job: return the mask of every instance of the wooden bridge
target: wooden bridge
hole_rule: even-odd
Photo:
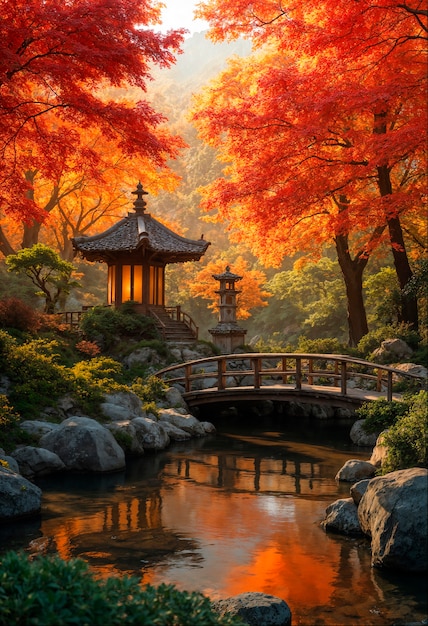
[[[251,353],[247,354],[231,354],[205,358],[174,365],[158,371],[155,375],[171,385],[179,385],[189,408],[209,404],[264,400],[283,401],[296,401],[317,404],[328,404],[333,406],[355,408],[367,401],[383,398],[389,401],[402,399],[399,389],[409,388],[415,390],[426,388],[426,379],[390,366],[378,364],[344,355],[292,353]]]

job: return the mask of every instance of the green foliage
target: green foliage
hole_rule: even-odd
[[[422,391],[413,397],[406,413],[398,418],[385,434],[384,439],[384,444],[387,448],[387,453],[386,458],[382,466],[382,472],[385,473],[401,469],[405,469],[413,467],[428,467],[428,392]]]
[[[161,585],[157,588],[149,585],[141,587],[137,578],[124,576],[96,580],[85,562],[76,558],[66,562],[57,557],[38,557],[31,561],[23,554],[9,552],[2,557],[0,565],[0,623],[21,626],[85,626],[202,626],[244,626],[238,618],[217,616],[212,610],[209,599],[198,593],[181,592],[169,585]]]
[[[131,337],[137,339],[158,339],[158,335],[154,321],[149,317],[138,314],[126,302],[120,310],[112,307],[95,307],[84,314],[80,324],[80,329],[88,340],[96,342],[106,350],[112,347],[120,336]]]
[[[365,403],[358,409],[355,412],[359,419],[364,419],[363,428],[367,434],[374,433],[378,434],[382,431],[390,427],[402,416],[408,411],[409,407],[408,403],[395,401],[390,402],[382,398],[369,402]]]
[[[47,406],[51,406],[54,400],[72,390],[72,378],[69,371],[65,366],[58,363],[57,342],[40,339],[35,339],[21,345],[9,343],[6,349],[5,360],[6,373],[13,383],[12,390],[10,397],[11,401],[20,414],[28,417],[37,416],[41,409]]]
[[[164,398],[167,387],[167,384],[161,379],[153,375],[145,379],[139,378],[136,379],[131,386],[131,390],[140,398],[143,403],[153,402]]]
[[[333,337],[329,337],[317,339],[310,339],[304,336],[300,336],[298,342],[297,351],[306,353],[333,354],[349,354],[350,350],[349,347],[340,342],[339,340]]]
[[[20,427],[20,417],[13,409],[5,395],[0,394],[0,447],[4,449],[7,453],[13,451],[18,444],[23,443],[29,443],[29,436]]]
[[[89,360],[83,360],[74,365],[71,369],[74,380],[73,391],[83,409],[92,414],[97,412],[99,404],[103,399],[104,393],[112,393],[129,390],[127,386],[123,384],[123,369],[120,363],[111,358],[100,356]]]
[[[266,283],[265,288],[273,295],[268,306],[255,316],[258,328],[257,333],[268,337],[282,328],[283,346],[286,342],[295,344],[301,334],[312,339],[335,336],[341,341],[345,341],[347,333],[346,324],[347,317],[346,308],[346,300],[341,273],[338,263],[324,256],[316,263],[311,262],[287,271],[277,272],[271,280]]]
[[[420,341],[420,337],[418,333],[410,328],[405,324],[398,324],[396,325],[385,325],[371,331],[362,338],[358,344],[357,349],[362,358],[369,360],[373,351],[380,347],[382,342],[385,340],[393,338],[399,338],[406,342],[412,349],[416,349],[418,346]]]
[[[72,280],[71,276],[75,268],[72,264],[64,260],[51,248],[43,244],[36,244],[30,248],[24,248],[14,255],[9,255],[6,259],[6,263],[8,267],[8,271],[21,275],[27,276],[39,290],[35,293],[45,298],[45,312],[50,314],[54,313],[56,307],[61,297],[69,294],[72,287],[78,286],[77,282]]]
[[[367,277],[363,285],[366,298],[366,306],[368,313],[368,321],[370,326],[375,325],[390,325],[398,322],[400,315],[401,298],[396,271],[391,267],[383,267],[378,272]]]

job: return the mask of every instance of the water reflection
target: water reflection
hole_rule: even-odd
[[[419,577],[409,586],[409,576],[392,578],[371,569],[369,545],[365,539],[354,539],[324,534],[319,525],[327,505],[336,498],[349,496],[349,486],[339,485],[333,480],[336,472],[348,458],[368,458],[368,453],[344,450],[319,433],[292,433],[284,427],[276,430],[227,430],[216,436],[175,445],[163,453],[150,454],[130,464],[126,472],[99,477],[65,476],[43,480],[43,512],[39,521],[0,529],[0,549],[21,546],[31,552],[57,552],[64,558],[83,557],[99,575],[127,573],[137,575],[143,583],[172,582],[182,589],[199,590],[214,598],[253,590],[262,591],[284,598],[293,610],[293,625],[390,624],[394,621],[414,621],[426,616],[425,592]]]

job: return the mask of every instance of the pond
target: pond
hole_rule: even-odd
[[[251,591],[265,592],[284,599],[293,613],[293,625],[388,625],[420,621],[427,618],[426,576],[382,572],[371,568],[369,542],[365,539],[326,534],[320,526],[327,506],[337,498],[349,496],[349,485],[336,483],[334,476],[348,458],[369,459],[370,451],[353,448],[349,440],[349,424],[289,419],[285,416],[266,418],[261,426],[242,416],[233,420],[212,420],[218,429],[215,435],[170,446],[167,450],[146,455],[129,463],[126,472],[100,476],[57,476],[38,481],[44,493],[41,519],[0,527],[0,550],[23,549],[31,553],[58,553],[65,559],[81,556],[99,576],[133,574],[146,584],[172,583],[182,590],[200,591],[214,599]]]

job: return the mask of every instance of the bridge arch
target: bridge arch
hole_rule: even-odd
[[[155,374],[169,384],[178,386],[190,408],[210,404],[265,400],[282,401],[295,401],[356,408],[367,401],[383,398],[389,401],[402,399],[402,395],[393,389],[398,380],[407,380],[416,391],[425,387],[426,379],[400,369],[355,358],[347,355],[296,353],[246,353],[214,356],[176,364],[159,371]]]

